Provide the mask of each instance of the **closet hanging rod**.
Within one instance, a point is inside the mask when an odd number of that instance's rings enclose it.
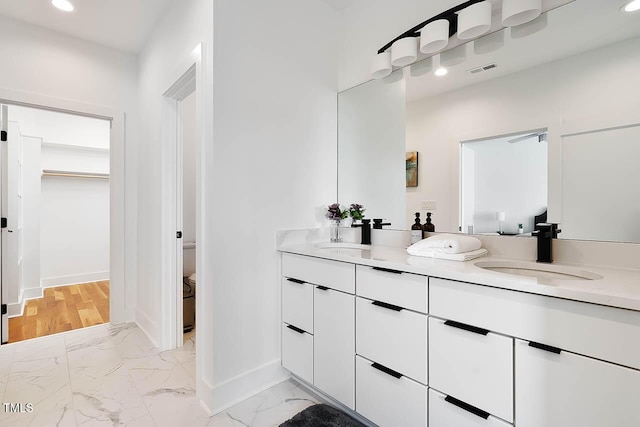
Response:
[[[42,177],[61,177],[78,178],[101,179],[110,179],[110,175],[103,173],[97,173],[75,172],[71,171],[51,170],[42,170]]]

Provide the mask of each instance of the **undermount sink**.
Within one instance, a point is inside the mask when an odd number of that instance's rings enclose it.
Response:
[[[319,249],[330,249],[345,250],[370,251],[372,246],[367,245],[352,243],[324,242],[326,243],[319,243],[315,245]]]
[[[520,261],[480,261],[473,264],[476,266],[483,269],[506,274],[531,277],[542,279],[565,280],[598,280],[604,278],[601,275],[576,268],[566,266],[550,264],[543,264]]]

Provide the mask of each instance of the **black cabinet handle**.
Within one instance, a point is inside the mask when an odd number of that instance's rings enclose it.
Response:
[[[405,272],[395,270],[378,267],[373,267],[372,269],[376,271],[387,272],[387,273],[398,274],[402,274]]]
[[[445,397],[445,401],[462,409],[484,419],[488,419],[489,413],[450,396]]]
[[[307,283],[303,281],[298,279],[291,278],[287,278],[287,281],[294,282],[292,283],[302,284]]]
[[[370,366],[372,367],[398,379],[404,376],[400,373],[384,366],[377,363],[374,363]]]
[[[481,328],[461,323],[449,320],[448,320],[443,323],[447,326],[448,326],[460,329],[474,333],[486,336],[489,332],[488,330]]]
[[[402,311],[404,309],[403,308],[398,306],[386,303],[379,301],[373,301],[372,304],[373,305],[380,307],[398,312]]]
[[[329,290],[330,288],[323,286],[316,286],[316,288],[320,290],[325,291]]]
[[[292,325],[287,325],[287,329],[288,328],[300,334],[304,334],[305,332],[305,331]]]
[[[559,348],[555,347],[535,342],[529,342],[528,346],[535,348],[549,352],[556,354],[559,354],[563,351]]]

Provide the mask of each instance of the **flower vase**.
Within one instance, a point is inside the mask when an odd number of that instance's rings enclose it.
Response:
[[[337,219],[339,220],[333,220],[331,221],[330,232],[330,240],[331,242],[336,243],[342,242],[342,238],[340,235],[340,230],[341,220]]]

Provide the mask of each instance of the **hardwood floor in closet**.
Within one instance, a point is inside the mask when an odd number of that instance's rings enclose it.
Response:
[[[44,298],[30,300],[25,303],[24,311],[22,316],[9,319],[9,342],[15,342],[109,322],[109,281],[101,281],[44,289]]]

